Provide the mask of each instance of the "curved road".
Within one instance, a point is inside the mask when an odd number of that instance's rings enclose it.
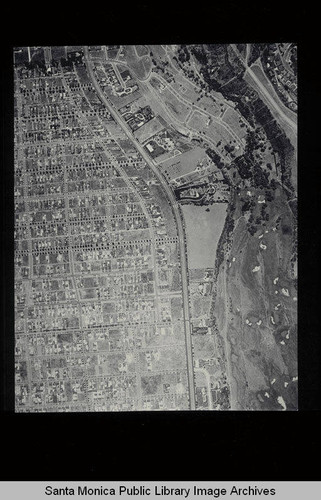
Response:
[[[88,51],[88,47],[84,47],[85,61],[88,72],[97,93],[104,104],[112,116],[122,129],[127,136],[135,146],[160,182],[165,191],[173,210],[177,225],[179,241],[182,281],[183,299],[183,307],[185,334],[189,391],[190,403],[190,409],[195,411],[195,392],[192,348],[191,337],[191,328],[189,306],[187,271],[187,263],[185,243],[183,223],[179,210],[178,204],[171,189],[165,181],[158,169],[129,129],[126,123],[113,105],[108,99],[102,91],[98,83],[94,74]]]
[[[243,58],[235,45],[231,44],[231,46],[235,53],[243,64],[246,70],[246,72],[256,85],[259,89],[259,90],[263,95],[272,107],[292,129],[295,132],[297,132],[297,123],[287,116],[281,108],[274,98],[252,70],[247,63]]]

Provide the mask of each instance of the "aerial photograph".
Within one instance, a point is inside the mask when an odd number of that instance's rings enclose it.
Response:
[[[60,46],[15,47],[13,51],[14,91],[14,191],[15,401],[16,413],[170,411],[298,411],[297,304],[297,45],[290,43]]]

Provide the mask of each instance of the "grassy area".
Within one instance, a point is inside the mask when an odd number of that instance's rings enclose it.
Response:
[[[135,47],[131,45],[126,45],[128,46],[124,46],[124,59],[127,63],[130,69],[135,74],[138,79],[145,79],[147,76],[151,68],[151,62],[149,56],[144,56],[140,58],[136,55]]]
[[[194,130],[198,131],[196,132],[201,132],[206,130],[206,123],[208,119],[206,116],[201,113],[197,111],[193,111],[195,112],[191,115],[191,117],[188,121],[188,126]]]
[[[211,205],[209,213],[205,211],[206,207],[191,205],[183,205],[182,209],[185,221],[185,225],[187,241],[187,247],[188,265],[190,269],[214,267],[217,245],[223,229],[227,210],[226,203]]]
[[[230,142],[228,141],[232,141],[233,144],[234,142],[234,138],[228,130],[223,127],[223,126],[212,119],[208,127],[206,128],[205,133],[208,136],[215,142],[218,141],[222,141],[222,145],[224,146]]]
[[[174,114],[179,121],[184,122],[190,110],[190,108],[188,107],[183,103],[167,88],[165,88],[160,94],[160,96],[162,100],[170,111],[170,112]]]
[[[240,114],[231,108],[228,108],[224,114],[223,121],[229,125],[240,139],[242,139],[247,136],[247,131],[246,126],[241,126],[242,121],[240,121]]]
[[[165,61],[166,59],[166,55],[165,51],[161,45],[151,45],[149,46],[151,53],[152,51],[153,56],[156,60],[158,59],[162,61]]]
[[[109,48],[107,45],[107,55],[108,59],[112,59],[111,60],[115,59],[119,50],[119,48]]]
[[[147,47],[144,45],[137,45],[135,46],[137,54],[140,57],[147,55],[148,55],[149,52]]]
[[[240,409],[261,409],[280,410],[279,397],[283,398],[288,409],[295,409],[297,404],[297,390],[291,378],[297,376],[296,339],[296,291],[294,283],[290,276],[291,259],[293,239],[292,220],[289,208],[285,211],[284,195],[278,191],[273,202],[268,205],[269,222],[265,227],[259,226],[255,235],[251,236],[247,231],[245,216],[238,220],[233,236],[233,243],[226,264],[226,271],[221,268],[218,283],[224,283],[224,274],[227,273],[227,295],[225,296],[224,285],[219,285],[215,311],[219,327],[227,323],[227,337],[229,344],[233,376],[236,383],[235,395]],[[276,229],[276,220],[279,215],[281,219]]]
[[[196,147],[175,158],[170,159],[166,162],[162,163],[161,169],[168,174],[169,179],[174,179],[176,178],[194,171],[196,167],[198,162],[202,160],[206,155],[204,150],[200,147]]]
[[[159,132],[164,128],[163,124],[159,121],[157,117],[155,117],[135,131],[134,135],[141,144],[143,144],[150,138],[154,135]]]

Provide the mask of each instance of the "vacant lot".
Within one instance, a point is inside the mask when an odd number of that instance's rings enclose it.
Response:
[[[158,59],[161,61],[166,61],[166,53],[162,46],[160,45],[151,45],[149,46],[151,53],[152,51],[153,56],[156,60]]]
[[[199,161],[206,157],[205,151],[199,147],[196,147],[191,150],[184,153],[177,158],[173,158],[162,164],[162,170],[167,172],[170,179],[174,179],[176,178],[194,171]]]
[[[183,205],[182,209],[185,221],[185,226],[187,238],[187,244],[188,266],[191,269],[199,269],[209,267],[214,267],[217,245],[224,226],[227,205],[222,203],[210,206],[210,211],[206,212],[204,206],[187,205]]]
[[[138,57],[134,46],[129,45],[124,47],[124,59],[127,63],[129,67],[133,72],[139,80],[144,80],[148,74],[151,69],[151,61],[148,55],[142,57]]]
[[[229,125],[237,135],[240,139],[242,139],[247,135],[247,131],[245,126],[242,127],[241,124],[239,116],[240,116],[236,111],[231,108],[228,108],[225,113],[223,119],[223,121]]]
[[[189,111],[190,111],[190,107],[186,105],[182,102],[170,91],[169,86],[166,86],[156,78],[151,78],[150,83],[157,93],[159,100],[162,101],[171,115],[178,120],[183,123],[185,121]]]
[[[191,109],[182,102],[166,87],[160,94],[162,100],[170,111],[178,120],[184,123],[189,112]]]
[[[194,111],[187,123],[188,127],[198,132],[201,132],[207,130],[206,124],[208,120],[208,118],[203,114],[197,111]]]
[[[115,59],[117,55],[119,50],[119,46],[117,47],[112,48],[108,46],[107,47],[107,58],[113,60],[111,59]]]
[[[197,100],[200,96],[199,90],[185,79],[179,74],[175,74],[174,77],[174,82],[171,83],[171,87],[182,95],[183,98],[187,100],[193,104],[198,104]]]
[[[144,45],[136,45],[135,47],[137,55],[140,57],[145,56],[149,54],[148,48]]]
[[[156,117],[151,120],[135,131],[134,135],[138,140],[139,142],[143,144],[150,138],[154,135],[161,131],[164,127],[162,123]]]
[[[205,132],[214,142],[218,141],[222,141],[223,145],[224,145],[230,142],[234,143],[234,136],[232,136],[230,132],[226,129],[219,123],[213,119],[212,119],[210,123]]]

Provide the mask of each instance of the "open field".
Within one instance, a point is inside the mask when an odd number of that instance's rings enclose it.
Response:
[[[86,70],[83,66],[78,66],[77,69],[77,74],[82,85],[83,84],[88,84],[90,80],[88,74]]]
[[[108,124],[107,128],[109,133],[116,141],[120,138],[125,140],[127,138],[123,131],[118,124],[114,121],[110,121]]]
[[[205,131],[206,135],[207,135],[215,141],[222,141],[223,145],[224,145],[232,141],[232,143],[235,141],[234,136],[232,136],[230,132],[219,123],[213,119],[211,119],[210,123],[207,128],[207,131]]]
[[[177,158],[171,159],[163,163],[161,167],[163,171],[167,171],[168,177],[170,179],[174,179],[176,178],[194,171],[196,167],[198,162],[207,157],[206,153],[203,149],[199,147],[195,147],[189,151],[185,152]]]
[[[282,410],[281,397],[289,411],[297,408],[297,388],[296,329],[296,290],[291,276],[292,234],[292,226],[293,220],[289,209],[285,210],[284,195],[276,189],[274,202],[269,205],[269,213],[270,217],[268,227],[257,231],[256,235],[251,237],[246,229],[246,223],[243,217],[239,219],[234,232],[232,246],[226,265],[226,271],[221,267],[218,279],[218,293],[214,311],[218,321],[218,329],[227,337],[227,355],[231,365],[231,381],[233,405],[234,409],[253,410]],[[277,229],[274,225],[281,213],[281,220]]]
[[[154,117],[154,118],[146,123],[134,132],[134,134],[138,141],[142,144],[143,144],[151,137],[157,133],[164,129],[164,125],[159,121],[157,117]]]
[[[161,93],[159,92],[160,97],[167,107],[175,116],[180,122],[184,123],[190,110],[191,109],[182,102],[166,87]]]
[[[193,104],[198,104],[197,100],[200,96],[199,90],[191,83],[185,79],[184,79],[182,75],[178,73],[174,73],[174,81],[170,84],[173,89],[180,94],[183,98],[187,100]]]
[[[121,137],[122,138],[118,138],[117,141],[120,147],[124,150],[126,154],[134,155],[136,153],[136,149],[131,141],[126,137],[125,138]]]
[[[204,318],[208,320],[209,318],[210,309],[212,301],[212,297],[210,296],[207,297],[199,295],[198,296],[192,297],[191,303],[192,315],[193,319],[200,318]]]
[[[135,75],[139,80],[144,80],[148,75],[151,69],[151,61],[149,55],[138,57],[133,45],[127,45],[123,47],[124,61],[126,61],[129,67]]]
[[[194,111],[187,123],[187,126],[194,130],[198,132],[202,132],[208,129],[207,128],[208,117],[198,111]]]
[[[116,58],[117,55],[119,50],[119,46],[106,46],[107,59],[108,59],[112,60]]]
[[[191,128],[193,131],[203,134],[206,141],[206,135],[210,139],[216,144],[221,141],[222,150],[224,153],[224,146],[230,142],[230,141],[234,142],[235,140],[231,133],[216,121],[212,118],[207,115],[203,114],[198,111],[194,111],[187,123],[187,126]]]
[[[169,86],[164,86],[162,82],[161,82],[156,78],[151,78],[150,83],[153,87],[157,93],[159,99],[162,101],[169,111],[176,119],[182,123],[184,123],[189,112],[191,108],[187,106],[182,102],[169,90]]]
[[[210,212],[205,212],[206,207],[191,205],[183,205],[182,209],[185,221],[185,225],[187,238],[187,245],[188,265],[190,269],[213,267],[215,262],[216,252],[217,245],[223,229],[225,221],[227,208],[225,204],[221,203],[210,206]]]
[[[215,116],[220,116],[221,108],[219,102],[212,97],[204,95],[203,96],[201,91],[189,81],[184,78],[181,74],[174,74],[174,81],[169,84],[167,88],[172,89],[177,92],[186,100],[192,105],[196,105],[205,111],[207,111]]]
[[[149,48],[150,50],[153,54],[153,56],[156,60],[159,59],[163,61],[167,60],[166,59],[166,54],[162,46],[160,45],[149,45]]]
[[[182,370],[186,370],[186,353],[184,345],[171,345],[170,348],[160,346],[156,349],[152,350],[151,355],[151,362],[153,367],[153,371],[157,372],[158,371],[168,370],[170,366],[175,366],[175,371]],[[140,368],[142,372],[148,372],[148,363],[145,352],[139,352],[139,360]],[[156,375],[154,375],[148,375],[152,377]]]
[[[147,46],[143,45],[135,45],[135,49],[138,56],[139,57],[145,56],[149,54],[149,52]]]
[[[143,83],[139,83],[139,84],[146,99],[150,104],[152,109],[155,116],[160,115],[164,121],[170,124],[173,120],[168,110],[156,91],[150,84]]]
[[[239,113],[231,108],[228,108],[225,112],[224,114],[223,121],[229,125],[237,135],[240,139],[241,139],[245,138],[247,134],[247,130],[245,126],[241,126],[242,121],[240,121],[239,114]]]
[[[215,116],[219,116],[221,112],[221,107],[216,100],[215,102],[214,99],[215,98],[204,95],[201,98],[196,104],[201,108],[213,115]]]
[[[166,161],[171,158],[176,157],[180,155],[180,152],[177,150],[174,151],[166,152],[158,155],[157,157],[153,157],[155,161],[157,164],[161,164],[164,161]]]
[[[184,125],[177,121],[174,122],[175,114],[166,106],[158,92],[154,89],[150,83],[147,84],[140,81],[139,85],[143,92],[145,97],[149,100],[151,107],[155,116],[159,115],[166,123],[171,125],[178,131],[184,135],[188,137],[189,131]]]

